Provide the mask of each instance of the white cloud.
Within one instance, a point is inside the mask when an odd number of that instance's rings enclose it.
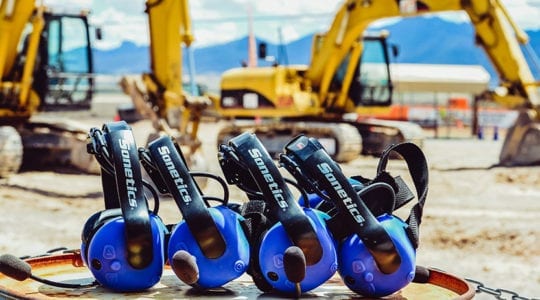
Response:
[[[148,26],[146,16],[143,14],[127,14],[126,12],[112,8],[107,8],[99,14],[97,14],[93,17],[92,22],[94,25],[102,27],[103,35],[103,40],[94,42],[97,48],[105,49],[116,48],[124,41],[129,41],[139,45],[147,45],[149,42]]]
[[[540,29],[540,23],[538,19],[540,18],[540,0],[502,0],[503,4],[509,13],[511,17],[522,29],[535,30]],[[465,12],[447,12],[443,13],[438,13],[437,16],[451,22],[462,23],[469,22],[469,18]]]
[[[45,5],[57,12],[75,12],[80,11],[83,9],[87,9],[91,8],[92,4],[92,0],[86,0],[72,1],[68,2],[60,0],[44,0],[44,5]]]
[[[200,47],[230,41],[247,35],[248,29],[248,7],[251,7],[254,18],[253,28],[258,37],[275,43],[279,42],[278,30],[281,30],[283,41],[288,42],[311,33],[325,31],[330,25],[334,14],[343,0],[280,0],[266,1],[244,0],[191,0],[189,4],[195,38],[194,47]],[[47,5],[71,10],[90,7],[93,13],[91,17],[92,24],[101,26],[105,37],[103,41],[96,42],[96,46],[100,48],[110,48],[118,46],[123,41],[130,41],[139,45],[148,44],[147,16],[144,12],[145,0],[118,0],[114,1],[92,0],[65,1],[61,0],[44,0]],[[540,23],[537,19],[540,15],[540,0],[502,0],[518,24],[525,29],[540,29]],[[465,13],[445,13],[440,16],[454,22],[469,22]],[[376,24],[384,24],[390,22],[395,22],[398,18],[379,20]]]
[[[444,12],[442,13],[438,13],[437,16],[438,17],[445,20],[449,22],[462,23],[466,23],[470,22],[470,19],[466,12]]]
[[[248,32],[248,11],[252,11],[253,21],[253,30],[258,37],[275,43],[279,42],[279,35],[277,31],[281,30],[283,41],[288,42],[313,32],[325,30],[331,20],[332,15],[337,8],[338,0],[312,1],[305,0],[289,1],[284,0],[268,1],[258,1],[238,0],[228,1],[226,5],[222,1],[212,0],[200,0],[190,2],[191,13],[196,40],[195,47],[200,47],[216,43],[226,36],[233,36],[237,38],[246,36]],[[223,24],[228,24],[225,30]],[[214,34],[206,35],[209,31]]]
[[[536,30],[540,29],[540,24],[539,20],[540,16],[540,0],[503,0],[503,2],[514,19],[519,26],[525,29],[532,29]]]
[[[247,34],[242,30],[240,30],[238,24],[234,22],[225,22],[218,25],[206,26],[202,26],[199,28],[194,28],[194,37],[195,35],[194,47],[199,47],[203,45],[219,44],[228,42],[245,36]],[[219,34],[215,33],[219,32]]]

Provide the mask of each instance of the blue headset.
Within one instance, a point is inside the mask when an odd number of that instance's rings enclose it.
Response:
[[[195,287],[203,289],[219,287],[242,275],[248,267],[250,251],[248,241],[240,224],[244,220],[240,215],[227,207],[227,199],[224,200],[222,205],[208,208],[198,187],[187,167],[181,151],[177,144],[168,136],[163,136],[150,143],[146,151],[141,151],[141,162],[161,193],[168,193],[173,197],[183,216],[183,221],[176,225],[172,231],[168,247],[168,258],[175,272],[182,281]],[[183,269],[190,266],[179,265],[175,267],[174,262],[178,260],[175,256],[183,253],[186,257],[192,256],[199,274],[185,276]],[[222,182],[226,194],[225,198],[229,197],[226,183]]]
[[[165,235],[169,232],[155,212],[149,212],[136,146],[131,129],[124,121],[103,124],[103,131],[96,128],[90,129],[89,136],[88,152],[94,154],[101,166],[101,171],[106,210],[96,213],[87,220],[82,231],[81,257],[97,281],[104,287],[114,291],[140,291],[154,286],[161,278],[164,263],[165,243]]]
[[[378,171],[378,180],[371,181],[348,179],[316,139],[301,135],[292,140],[285,148],[285,153],[280,156],[280,162],[298,181],[300,185],[313,194],[303,201],[326,211],[333,211],[333,221],[328,221],[338,245],[339,273],[348,287],[359,294],[374,297],[389,295],[401,289],[413,280],[415,273],[415,263],[417,243],[417,228],[420,223],[421,213],[427,191],[427,166],[423,155],[418,147],[410,142],[392,146],[384,153]],[[419,195],[419,204],[414,207],[410,218],[405,222],[391,214],[394,210],[410,200],[410,192],[403,181],[394,179],[384,171],[390,151],[396,151],[406,157],[413,155],[418,158],[416,165],[409,164]],[[399,193],[398,200],[395,192]]]
[[[218,154],[221,167],[229,184],[235,184],[247,193],[250,200],[242,209],[242,215],[249,221],[248,228],[252,251],[252,257],[248,271],[259,289],[266,292],[275,291],[285,293],[301,293],[314,289],[328,280],[337,271],[337,257],[333,240],[326,227],[325,219],[329,217],[324,213],[308,208],[302,209],[294,199],[275,163],[256,136],[250,133],[244,133],[230,140],[227,145],[220,145]]]

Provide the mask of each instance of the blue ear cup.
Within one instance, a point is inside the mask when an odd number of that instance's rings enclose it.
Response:
[[[249,244],[241,225],[244,220],[241,215],[235,212],[225,205],[228,199],[223,200],[224,204],[213,207],[207,207],[200,192],[185,163],[180,151],[170,137],[164,136],[150,143],[147,151],[143,152],[143,164],[160,191],[172,195],[182,213],[184,220],[175,226],[171,234],[168,247],[168,256],[169,262],[174,262],[175,254],[182,250],[194,258],[198,274],[192,274],[188,277],[190,281],[195,277],[193,282],[185,282],[197,288],[206,289],[219,287],[241,276],[246,270],[249,264],[250,254]],[[221,179],[226,194],[225,198],[228,198],[226,183]],[[181,272],[171,263],[173,270]],[[182,281],[182,275],[178,275]]]
[[[338,255],[338,272],[342,278],[347,287],[356,293],[376,297],[384,296],[393,293],[409,284],[415,276],[415,264],[416,252],[406,233],[407,224],[399,218],[385,213],[376,218],[379,222],[389,234],[402,260],[400,267],[396,272],[389,274],[385,274],[380,271],[372,255],[357,234],[350,235],[340,242],[336,240]],[[313,193],[307,195],[309,205],[322,211],[328,211],[336,207],[317,194]],[[349,177],[349,182],[359,192],[364,186],[362,183]],[[302,197],[298,200],[301,205],[305,205],[305,199]]]
[[[293,293],[297,290],[295,284],[289,280],[286,275],[283,263],[283,256],[287,248],[294,245],[288,235],[281,223],[276,223],[268,230],[262,239],[259,250],[259,262],[262,274],[267,281],[277,290],[287,293]],[[305,292],[316,288],[328,280],[336,271],[338,266],[336,252],[333,239],[326,228],[325,221],[328,217],[326,214],[316,210],[304,208],[304,212],[307,216],[317,235],[323,249],[323,254],[319,262],[313,265],[307,265],[306,270],[305,279],[300,282],[301,291]]]
[[[165,260],[165,241],[168,230],[159,217],[154,212],[149,212],[139,163],[137,150],[131,129],[124,121],[107,123],[103,125],[103,131],[96,128],[91,129],[89,136],[90,142],[87,146],[87,151],[95,156],[101,167],[102,182],[106,209],[91,216],[83,228],[82,236],[81,253],[82,258],[97,281],[104,287],[117,292],[127,292],[144,290],[150,288],[160,280]],[[155,198],[156,204],[159,199]]]
[[[322,147],[315,139],[299,136],[285,147],[286,153],[280,157],[281,164],[311,193],[305,201],[302,197],[301,202],[306,202],[325,211],[332,211],[332,220],[329,224],[338,244],[338,271],[345,283],[351,290],[363,295],[376,297],[389,295],[399,290],[411,282],[415,274],[416,245],[410,235],[410,225],[392,214],[398,201],[399,207],[409,200],[396,201],[394,189],[388,184],[383,182],[371,182],[367,186],[351,178],[345,178],[336,163],[332,161]],[[402,151],[406,153],[419,153],[416,147],[406,145]],[[424,168],[418,166],[414,175],[423,174]],[[383,170],[386,163],[387,155],[385,155],[382,165],[378,168]],[[380,172],[386,179],[390,178],[386,172]],[[422,199],[421,206],[426,193],[418,193]],[[415,182],[417,186],[426,186]],[[364,225],[358,227],[356,223]]]
[[[196,285],[201,288],[210,288],[219,287],[241,276],[247,269],[249,262],[249,244],[247,239],[240,224],[244,220],[241,216],[223,205],[219,205],[208,209],[219,231],[221,232],[227,246],[224,253],[220,256],[216,258],[208,258],[201,250],[187,223],[183,221],[176,226],[173,230],[169,242],[168,252],[170,262],[175,253],[180,250],[185,250],[196,258],[197,265],[199,269],[199,278]]]
[[[252,250],[249,273],[252,277],[258,288],[265,292],[299,293],[311,290],[321,285],[334,275],[337,269],[337,255],[332,237],[326,228],[327,214],[308,208],[303,209],[293,200],[292,195],[279,171],[268,153],[254,134],[244,133],[230,140],[228,145],[221,145],[219,151],[220,164],[229,184],[235,184],[247,194],[250,201],[245,204],[244,216],[248,219],[251,227],[249,231]],[[286,273],[292,269],[283,262],[288,261],[297,266],[303,266],[302,274],[296,273]],[[287,253],[296,253],[296,260],[285,259]],[[298,264],[298,259],[304,258],[304,264]],[[290,249],[298,249],[291,252]]]
[[[128,246],[125,239],[123,238],[126,228],[124,220],[121,215],[108,220],[99,227],[86,243],[82,243],[81,250],[84,261],[97,281],[104,287],[116,291],[137,291],[146,289],[151,287],[158,283],[161,277],[164,264],[164,253],[165,235],[166,229],[160,218],[155,215],[151,214],[150,219],[153,239],[152,241],[153,254],[151,263],[147,266],[141,269],[132,267],[125,254],[125,250]]]
[[[108,209],[101,211],[97,212],[90,217],[86,222],[83,227],[81,238],[82,241],[81,246],[81,257],[85,265],[89,265],[87,260],[88,252],[88,247],[89,243],[98,229],[99,229],[108,221],[112,219],[117,218],[121,216],[121,209]]]
[[[380,271],[372,255],[357,234],[350,235],[340,242],[336,240],[338,255],[338,272],[349,289],[359,294],[377,297],[388,295],[404,287],[410,283],[414,277],[415,271],[415,250],[408,237],[405,230],[408,225],[399,218],[388,214],[384,214],[376,218],[379,222],[389,234],[393,242],[402,261],[399,269],[393,273],[387,274]],[[310,206],[325,211],[335,209],[335,206],[316,194],[308,194],[308,202]],[[359,191],[365,186],[355,179],[349,178],[349,183]],[[305,199],[302,197],[298,200],[301,205],[305,205]]]
[[[377,217],[377,220],[389,234],[401,259],[401,263],[398,270],[390,274],[386,274],[380,271],[374,259],[372,254],[356,234],[350,235],[340,242],[336,240],[338,255],[338,272],[349,289],[359,294],[377,297],[388,295],[403,288],[411,282],[415,274],[415,268],[416,252],[406,233],[407,224],[399,218],[385,213]],[[308,194],[309,204],[324,211],[335,209],[335,206],[316,194]],[[349,182],[359,191],[364,187],[359,181],[349,178]],[[304,199],[300,198],[299,202],[304,204]]]
[[[379,270],[373,258],[373,256],[357,235],[351,235],[341,242],[339,248],[339,265],[338,272],[349,289],[359,294],[377,297],[385,296],[391,294],[407,285],[413,280],[415,273],[415,268],[416,254],[412,244],[407,236],[405,229],[408,225],[396,216],[384,214],[376,218],[379,222],[389,234],[401,259],[401,264],[398,270],[390,274],[385,274]]]

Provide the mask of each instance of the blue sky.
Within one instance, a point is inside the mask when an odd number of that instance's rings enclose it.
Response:
[[[254,30],[257,36],[269,41],[278,42],[280,34],[285,42],[291,41],[311,33],[325,31],[329,25],[342,0],[278,0],[266,1],[244,0],[193,0],[189,2],[195,39],[194,47],[201,47],[225,42],[240,38],[248,34],[247,18],[248,6],[252,10],[254,18]],[[74,10],[84,8],[91,8],[91,24],[102,27],[104,34],[104,39],[96,43],[96,47],[103,49],[109,49],[117,47],[124,41],[130,41],[140,45],[148,44],[148,33],[146,17],[144,13],[144,0],[118,0],[114,1],[94,0],[88,0],[70,1],[67,8],[65,0],[44,0],[45,4],[57,9]],[[518,24],[525,29],[540,29],[540,0],[502,0]],[[468,17],[463,13],[446,13],[445,18],[458,22],[468,22]]]

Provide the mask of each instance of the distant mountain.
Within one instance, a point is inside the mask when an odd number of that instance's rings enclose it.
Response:
[[[110,50],[103,50],[95,49],[93,50],[94,60],[94,68],[96,73],[109,74],[135,74],[150,71],[149,46],[137,46],[136,44],[129,42],[123,42],[120,47]]]
[[[242,61],[247,61],[248,46],[248,38],[247,36],[241,39],[228,42],[224,44],[214,45],[202,48],[195,48],[194,51],[195,69],[198,74],[205,74],[210,73],[219,74],[225,71],[225,70],[241,66]],[[184,64],[188,65],[185,61]]]
[[[395,61],[398,63],[416,63],[435,64],[482,65],[490,74],[492,79],[490,84],[495,85],[498,81],[498,76],[488,57],[482,48],[475,45],[474,26],[470,23],[457,23],[449,22],[435,16],[420,17],[404,19],[397,23],[387,26],[378,28],[390,31],[389,43],[397,44],[401,52]],[[540,30],[527,32],[530,38],[531,45],[535,52],[537,57],[540,56]],[[540,77],[538,70],[534,70],[536,78]],[[530,56],[525,55],[531,65],[533,65],[530,60]]]
[[[484,66],[492,76],[492,83],[496,83],[497,79],[495,71],[483,50],[474,44],[474,27],[469,23],[457,23],[449,22],[435,16],[426,16],[413,18],[405,18],[394,24],[373,29],[386,29],[390,31],[389,42],[398,45],[401,54],[393,61],[400,63],[451,64],[469,65],[478,64]],[[242,61],[247,61],[248,37],[222,44],[194,49],[195,67],[197,74],[220,74],[228,69],[241,66]],[[95,58],[95,69],[97,73],[114,74],[139,73],[149,71],[149,51],[147,46],[137,46],[132,43],[124,42],[120,47],[109,51],[94,50]],[[308,35],[298,40],[289,43],[280,48],[287,50],[279,52],[279,46],[271,43],[267,43],[268,54],[276,56],[281,63],[298,64],[308,64],[310,59],[312,35]],[[526,32],[530,37],[532,47],[540,57],[540,30]],[[268,65],[268,62],[259,61],[259,65]],[[534,74],[538,78],[540,74]]]

